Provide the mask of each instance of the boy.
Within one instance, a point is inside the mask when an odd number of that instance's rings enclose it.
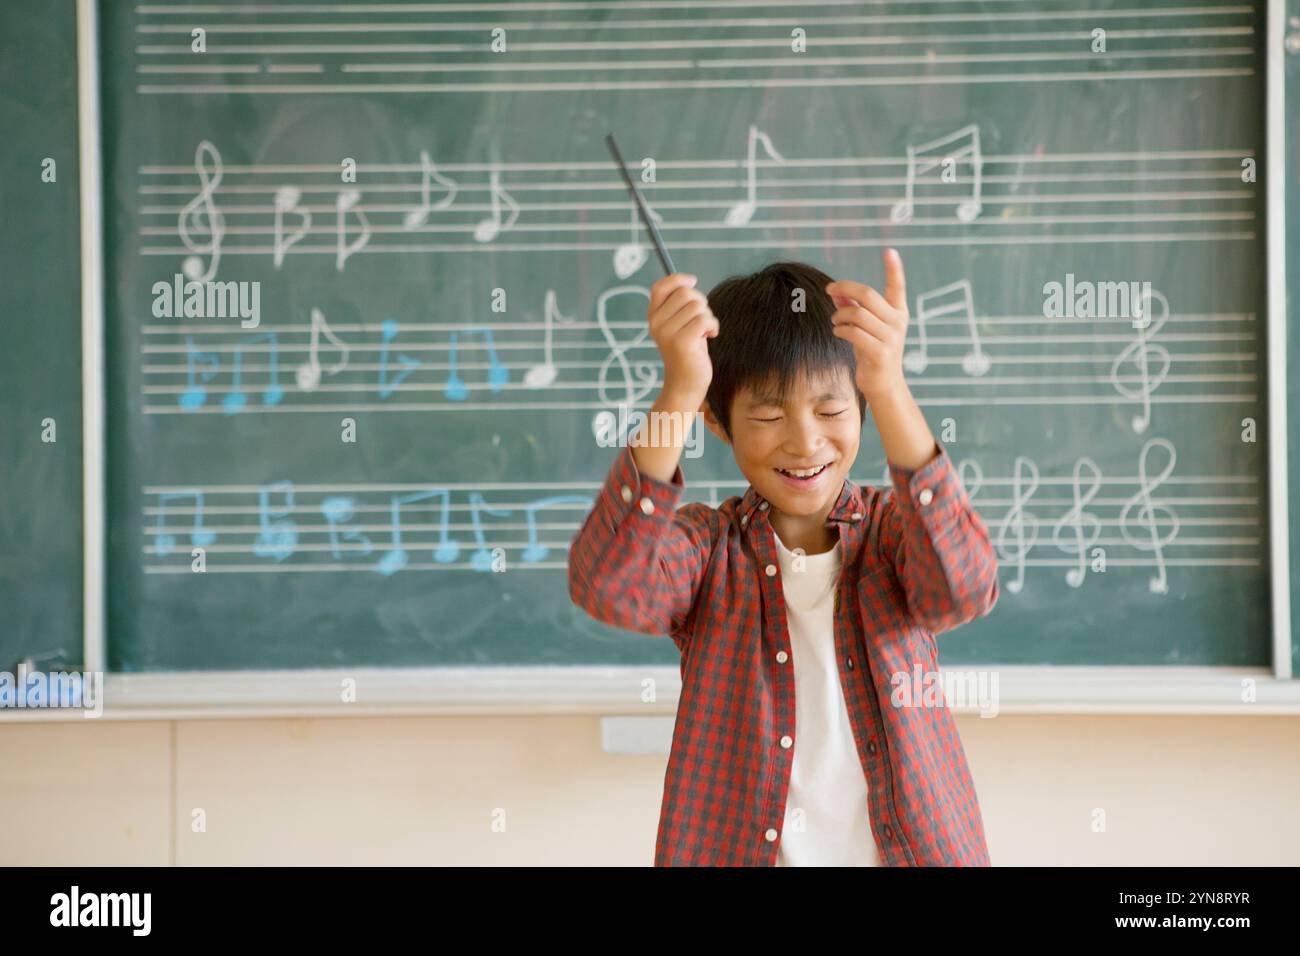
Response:
[[[894,705],[894,681],[937,672],[936,634],[989,612],[998,599],[997,562],[985,525],[968,501],[946,449],[935,440],[904,381],[901,360],[908,318],[902,258],[892,249],[885,252],[885,293],[797,263],[776,263],[753,275],[725,280],[704,297],[691,275],[671,274],[653,284],[648,313],[649,330],[663,358],[664,384],[651,412],[702,413],[707,427],[730,446],[750,488],[713,508],[699,502],[676,507],[684,486],[679,443],[640,448],[635,437],[621,450],[569,554],[569,581],[572,600],[598,620],[645,633],[669,633],[681,652],[682,689],[667,772],[655,853],[655,865],[990,865],[977,798],[951,713],[941,704]],[[848,480],[868,404],[888,459],[893,491],[859,487]]]

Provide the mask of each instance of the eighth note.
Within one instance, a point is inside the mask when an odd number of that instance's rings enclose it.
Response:
[[[988,373],[992,361],[982,348],[974,313],[971,285],[968,280],[962,279],[918,296],[917,303],[917,327],[921,348],[907,351],[903,357],[904,368],[912,372],[921,373],[927,368],[928,360],[927,323],[952,315],[958,315],[965,319],[972,347],[962,358],[963,371],[974,378]]]
[[[421,184],[421,205],[404,214],[404,226],[409,230],[426,222],[430,211],[444,209],[451,205],[458,190],[457,183],[439,173],[431,160],[427,151],[420,150],[420,162],[422,171]],[[449,191],[437,204],[430,204],[430,184],[433,179]]]
[[[297,368],[295,376],[299,388],[305,391],[312,391],[319,385],[321,378],[321,367],[318,356],[319,346],[319,336],[323,332],[329,341],[343,353],[339,362],[327,369],[328,374],[335,375],[348,365],[349,348],[332,331],[319,309],[313,308],[311,312],[310,341],[308,361]]]
[[[769,137],[755,126],[750,124],[748,136],[746,163],[747,175],[747,198],[736,203],[728,210],[724,218],[724,223],[729,226],[739,226],[748,224],[752,219],[758,207],[756,196],[756,148],[760,139],[765,150],[774,161],[785,162],[784,158],[775,150]]]
[[[475,240],[482,243],[491,242],[503,231],[508,231],[518,219],[519,207],[512,197],[501,188],[499,171],[494,166],[490,174],[490,186],[491,214],[476,225],[474,232]],[[502,225],[501,207],[502,199],[510,208],[510,219]]]
[[[485,347],[489,354],[488,384],[492,392],[499,392],[509,379],[508,369],[500,363],[494,345],[491,328],[481,327],[450,333],[450,342],[449,377],[443,392],[447,398],[456,401],[461,401],[468,397],[468,389],[459,374],[458,365],[459,338],[461,334],[468,335],[481,335],[485,340]]]

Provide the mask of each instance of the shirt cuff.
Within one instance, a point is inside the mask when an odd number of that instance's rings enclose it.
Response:
[[[612,513],[619,522],[629,517],[638,515],[652,517],[657,514],[672,516],[684,491],[684,475],[679,462],[670,481],[666,482],[640,473],[637,467],[631,446],[624,445],[616,458],[604,490]]]
[[[960,480],[944,445],[936,440],[937,454],[926,463],[917,469],[909,469],[890,462],[889,468],[898,504],[902,509],[923,515],[948,512],[960,508],[964,495]]]

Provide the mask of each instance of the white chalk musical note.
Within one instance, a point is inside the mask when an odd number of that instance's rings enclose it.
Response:
[[[756,161],[757,144],[761,141],[764,149],[772,159],[778,162],[785,162],[784,157],[776,151],[769,137],[755,126],[750,124],[746,152],[747,198],[736,203],[728,210],[724,218],[724,223],[729,226],[739,226],[748,224],[752,219],[758,207],[756,193],[757,182]]]
[[[1131,425],[1135,433],[1142,434],[1151,423],[1151,395],[1165,379],[1171,369],[1171,355],[1164,347],[1151,341],[1165,323],[1169,314],[1168,300],[1160,291],[1151,290],[1149,296],[1144,292],[1141,299],[1142,320],[1135,323],[1137,336],[1114,360],[1110,373],[1111,381],[1116,390],[1128,398],[1141,400],[1143,404],[1142,413],[1131,418]],[[1122,380],[1121,369],[1130,360],[1138,370],[1139,383],[1135,386]],[[1153,357],[1159,362],[1159,371],[1152,373],[1151,362]],[[1153,299],[1158,303],[1157,316],[1153,318]]]
[[[641,233],[644,227],[639,218],[635,203],[631,210],[631,239],[628,243],[618,246],[613,255],[613,267],[618,279],[626,279],[638,271],[648,259],[651,247],[639,241]],[[662,217],[647,204],[646,208],[652,220],[658,225],[663,223]]]
[[[1101,483],[1101,470],[1091,458],[1084,456],[1075,461],[1072,478],[1074,506],[1054,525],[1053,540],[1058,548],[1068,554],[1078,554],[1078,566],[1067,570],[1065,578],[1070,587],[1079,588],[1084,580],[1087,566],[1086,557],[1087,549],[1099,539],[1101,528],[1100,521],[1096,516],[1084,510],[1100,491]],[[1085,468],[1091,475],[1085,491],[1082,475]],[[1074,542],[1063,540],[1064,535],[1073,532]]]
[[[508,231],[519,217],[519,206],[508,193],[501,188],[499,171],[494,167],[490,174],[491,214],[475,226],[474,235],[476,241],[484,243],[493,241],[502,231]],[[503,226],[501,211],[502,201],[511,208],[509,219]]]
[[[657,366],[651,362],[630,363],[625,355],[629,350],[643,345],[648,340],[649,328],[646,324],[629,342],[620,342],[610,327],[607,312],[608,300],[617,295],[635,293],[649,297],[648,290],[635,286],[619,286],[604,291],[597,299],[597,322],[602,335],[610,346],[610,353],[601,364],[598,375],[598,395],[601,402],[607,405],[624,404],[631,407],[651,393],[658,383],[659,376]],[[616,364],[621,372],[623,395],[617,399],[610,392],[610,371]],[[626,440],[626,435],[620,434],[620,444]]]
[[[544,359],[542,364],[534,366],[527,370],[524,377],[524,384],[531,388],[542,388],[550,385],[555,381],[558,371],[554,363],[552,335],[553,325],[556,321],[565,324],[576,322],[576,318],[562,315],[557,308],[555,290],[547,290],[544,302]]]
[[[977,377],[986,374],[991,366],[991,358],[983,351],[974,313],[972,292],[969,280],[963,279],[919,295],[917,299],[917,325],[920,348],[905,352],[903,359],[904,369],[916,373],[924,372],[928,364],[928,345],[926,327],[930,321],[957,314],[964,318],[968,328],[972,348],[962,357],[962,368],[966,374]]]
[[[330,328],[322,312],[314,307],[311,311],[310,340],[308,360],[296,369],[295,378],[299,388],[305,391],[313,390],[319,385],[321,378],[321,365],[319,361],[319,338],[322,333],[342,353],[339,361],[325,371],[332,376],[343,370],[348,364],[349,350],[347,346]]]
[[[1177,514],[1164,502],[1152,500],[1151,493],[1172,473],[1176,460],[1176,451],[1172,442],[1162,438],[1152,438],[1143,445],[1139,458],[1139,491],[1126,502],[1119,518],[1121,533],[1129,543],[1140,550],[1153,552],[1157,567],[1157,575],[1148,581],[1151,593],[1165,594],[1168,590],[1168,582],[1162,549],[1172,542],[1179,532],[1180,524]],[[1147,480],[1147,460],[1154,447],[1162,447],[1168,456],[1168,463],[1154,479]],[[1158,528],[1160,514],[1165,515],[1169,529],[1167,533],[1161,533]],[[1133,524],[1146,535],[1140,538],[1129,529]],[[1136,516],[1132,515],[1134,507],[1138,508]]]
[[[340,190],[336,200],[336,232],[337,236],[336,249],[336,269],[342,272],[345,261],[366,245],[371,235],[371,227],[359,203],[361,195],[356,189]],[[346,239],[347,231],[346,220],[348,211],[353,212],[360,221],[362,228],[359,238],[350,245]]]
[[[274,201],[274,244],[273,257],[274,267],[279,269],[289,248],[306,236],[310,229],[312,218],[309,210],[305,208],[297,208],[301,198],[301,191],[295,186],[283,186],[276,191]],[[286,213],[292,213],[300,217],[300,224],[297,230],[285,239],[284,233],[283,218]]]
[[[972,222],[982,210],[981,194],[982,186],[982,158],[978,124],[971,124],[948,135],[917,146],[906,145],[907,163],[905,183],[905,197],[891,208],[890,220],[897,224],[908,224],[913,218],[915,185],[918,177],[938,167],[942,168],[940,181],[946,183],[959,183],[956,167],[963,160],[971,166],[971,196],[959,202],[956,209],[956,217],[963,222]],[[966,140],[965,144],[953,147],[962,140]]]
[[[404,216],[404,226],[409,230],[425,223],[431,211],[445,209],[453,202],[459,188],[454,180],[444,176],[438,171],[425,150],[420,150],[421,176],[421,202],[419,206],[407,212]],[[430,203],[430,190],[432,181],[437,181],[439,185],[447,190],[447,194],[435,204]]]
[[[1038,530],[1038,519],[1023,507],[1039,487],[1039,472],[1033,461],[1025,456],[1016,456],[1013,481],[1013,505],[1005,517],[997,536],[997,549],[1005,559],[1015,561],[1017,565],[1017,576],[1005,586],[1014,595],[1023,589],[1025,558],[1036,542]],[[1029,475],[1028,488],[1022,491],[1022,471]],[[1014,547],[1008,547],[1007,541],[1014,531],[1016,543]]]
[[[184,259],[181,270],[191,280],[209,282],[217,272],[225,229],[224,216],[212,199],[222,178],[222,160],[214,145],[205,140],[198,145],[195,155],[195,168],[201,183],[200,192],[182,208],[178,221],[178,233],[182,242],[193,254]],[[195,233],[207,233],[207,242],[195,240]],[[202,255],[211,256],[205,270],[202,260]]]

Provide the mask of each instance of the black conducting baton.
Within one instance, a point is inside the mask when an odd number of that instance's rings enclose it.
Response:
[[[666,274],[671,274],[676,271],[668,252],[645,204],[644,200],[627,170],[612,133],[606,136],[605,140],[623,178],[635,202],[642,221],[649,233]]]

